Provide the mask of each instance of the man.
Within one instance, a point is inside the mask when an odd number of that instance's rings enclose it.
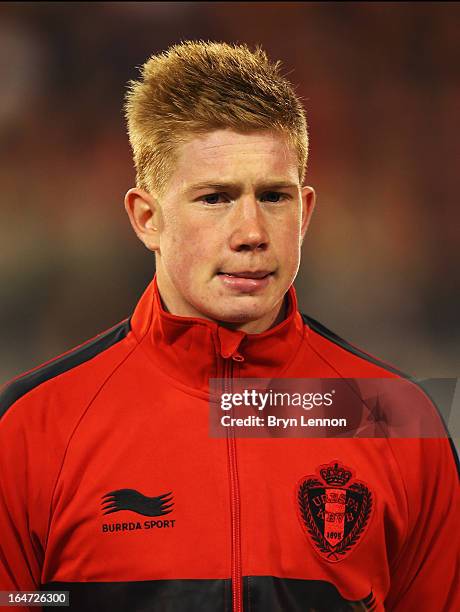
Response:
[[[0,585],[4,591],[69,591],[71,610],[235,611],[455,610],[456,471],[448,439],[240,437],[231,428],[225,437],[209,436],[210,378],[228,384],[245,379],[401,379],[395,370],[356,349],[298,311],[293,282],[298,271],[301,245],[315,204],[314,190],[303,185],[308,144],[304,111],[290,84],[261,51],[226,44],[186,42],[148,59],[139,82],[132,82],[125,104],[138,184],[126,194],[125,206],[135,233],[156,258],[156,274],[129,320],[13,382],[3,391],[0,456]]]

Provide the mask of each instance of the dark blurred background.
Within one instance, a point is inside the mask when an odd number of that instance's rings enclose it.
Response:
[[[263,45],[272,58],[279,59],[305,102],[310,129],[311,149],[307,182],[317,189],[318,205],[304,245],[302,266],[296,283],[301,309],[355,344],[411,374],[422,377],[456,377],[459,369],[458,266],[460,209],[458,203],[459,133],[455,131],[460,105],[460,82],[458,77],[459,3],[426,2],[396,3],[280,3],[122,2],[0,3],[0,325],[0,383],[106,329],[128,315],[153,274],[154,259],[135,238],[123,208],[123,196],[135,180],[122,110],[125,85],[148,56],[184,39],[207,39]]]

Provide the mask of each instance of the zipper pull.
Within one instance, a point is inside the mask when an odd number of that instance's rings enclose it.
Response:
[[[231,355],[231,358],[235,361],[240,362],[244,362],[245,360],[244,356],[242,356],[239,352],[235,352],[235,353]]]

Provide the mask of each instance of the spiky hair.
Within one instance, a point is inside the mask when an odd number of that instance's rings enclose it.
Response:
[[[245,45],[198,41],[187,41],[171,47],[161,54],[151,56],[141,68],[141,79],[130,81],[125,102],[125,112],[136,171],[136,185],[148,191],[163,191],[173,171],[177,146],[196,135],[219,129],[232,129],[242,133],[264,130],[278,131],[285,135],[298,154],[299,178],[303,183],[308,153],[308,138],[305,111],[291,84],[280,72],[280,61],[273,63],[259,46],[253,52]]]

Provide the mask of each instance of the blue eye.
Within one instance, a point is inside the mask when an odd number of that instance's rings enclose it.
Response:
[[[201,197],[200,199],[206,203],[207,204],[212,205],[220,203],[223,194],[219,193],[211,193],[213,194],[208,194]]]
[[[272,203],[277,203],[286,198],[286,194],[285,194],[278,192],[271,191],[269,192],[264,193],[261,199]]]

